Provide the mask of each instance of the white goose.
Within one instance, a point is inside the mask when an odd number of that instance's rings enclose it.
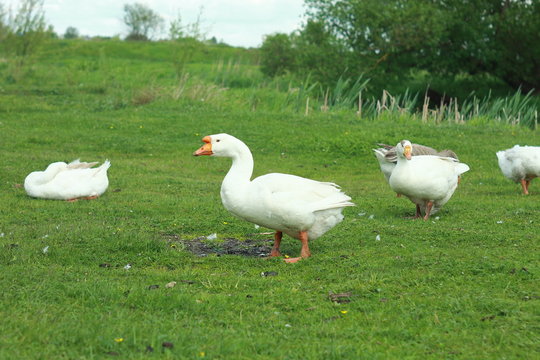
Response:
[[[223,181],[221,188],[221,197],[224,207],[233,214],[238,217],[261,226],[276,230],[271,256],[281,256],[279,249],[283,233],[300,240],[302,244],[300,257],[285,259],[286,262],[296,262],[311,255],[308,244],[308,240],[313,240],[319,237],[343,220],[342,211],[344,207],[354,206],[350,197],[340,191],[336,184],[316,181],[292,175],[276,173],[267,174],[251,180],[254,164],[252,155],[248,147],[241,141],[233,136],[226,134],[209,135],[202,139],[205,144],[192,155],[196,156],[207,155],[232,158],[232,166]]]
[[[80,162],[78,159],[68,164],[61,162],[55,162],[50,164],[45,171],[36,171],[31,173],[25,178],[24,187],[29,196],[39,198],[74,201],[80,198],[89,199],[93,199],[103,194],[106,190],[109,184],[107,175],[107,171],[111,163],[107,160],[100,166],[96,168],[91,168],[98,162]]]
[[[531,180],[536,177],[540,177],[540,147],[536,146],[523,146],[515,145],[513,148],[497,152],[498,162],[500,168],[504,176],[516,182],[520,182],[521,183],[524,194],[529,195],[528,188]]]
[[[389,182],[392,189],[399,194],[407,196],[412,202],[416,204],[416,210],[415,219],[421,216],[422,211],[425,213],[424,220],[428,220],[429,216],[437,211],[450,199],[458,184],[458,179],[460,175],[469,170],[469,166],[450,157],[443,157],[428,155],[411,157],[412,147],[411,141],[404,140],[396,145],[397,160],[397,164],[390,177]]]

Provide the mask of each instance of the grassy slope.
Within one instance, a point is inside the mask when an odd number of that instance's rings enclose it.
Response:
[[[348,113],[306,116],[289,113],[258,112],[186,99],[160,97],[145,106],[133,106],[129,100],[137,86],[158,86],[163,90],[174,81],[174,68],[168,61],[126,60],[88,50],[88,59],[54,57],[44,63],[47,73],[38,67],[34,80],[3,85],[0,100],[1,164],[0,179],[0,288],[0,358],[100,358],[113,351],[123,358],[143,358],[164,355],[174,358],[372,358],[531,358],[538,349],[538,230],[540,185],[533,181],[530,197],[521,196],[519,186],[505,179],[498,169],[494,151],[518,144],[537,144],[537,134],[520,128],[423,125],[390,115],[375,120],[359,119]],[[169,243],[167,233],[189,239],[217,232],[219,237],[247,238],[254,226],[231,216],[220,206],[219,185],[229,165],[229,160],[191,157],[204,135],[226,131],[246,141],[255,155],[255,175],[278,171],[339,183],[359,206],[345,210],[345,221],[311,246],[313,258],[291,266],[275,260],[229,256],[196,257]],[[432,222],[404,220],[415,209],[407,199],[397,199],[384,181],[371,150],[376,142],[395,142],[404,138],[442,148],[452,148],[471,167],[453,198]],[[27,174],[57,160],[70,160],[79,157],[83,160],[112,160],[109,191],[99,200],[71,203],[29,199],[18,186]],[[335,304],[328,299],[328,292],[352,292],[351,303]],[[284,253],[297,255],[299,242],[287,238],[283,243]],[[276,277],[260,277],[262,271],[277,271]],[[174,349],[162,349],[164,340],[174,343]],[[165,283],[179,281],[175,288],[164,289]],[[97,62],[96,71],[84,67]],[[144,352],[149,344],[155,349],[153,353]],[[160,289],[147,289],[157,283]],[[122,267],[131,262],[131,270]]]

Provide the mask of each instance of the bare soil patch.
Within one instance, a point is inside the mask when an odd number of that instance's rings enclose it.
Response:
[[[175,245],[181,248],[185,249],[198,256],[206,256],[211,254],[222,255],[234,255],[258,257],[264,257],[269,256],[273,243],[273,239],[250,239],[240,240],[235,238],[215,239],[209,239],[205,236],[201,236],[193,239],[183,239],[179,236],[175,234],[165,234],[164,236],[171,245]]]

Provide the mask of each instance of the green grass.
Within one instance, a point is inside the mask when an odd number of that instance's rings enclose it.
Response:
[[[0,102],[0,288],[0,359],[67,358],[94,359],[109,358],[307,359],[400,358],[423,359],[533,359],[539,350],[538,230],[540,183],[532,182],[530,196],[520,195],[520,186],[502,177],[494,152],[519,144],[538,145],[538,134],[526,128],[477,120],[464,125],[423,123],[410,115],[393,112],[359,118],[351,111],[312,112],[309,116],[289,108],[278,110],[253,104],[253,94],[272,95],[265,89],[239,87],[211,94],[213,101],[202,101],[197,91],[215,92],[196,73],[206,64],[188,63],[185,89],[176,99],[172,94],[179,79],[172,61],[145,49],[139,57],[121,55],[125,52],[104,41],[111,48],[104,57],[92,44],[38,61],[30,74],[13,83],[7,78],[8,68],[3,67]],[[187,240],[217,232],[219,242],[228,237],[265,239],[269,235],[254,235],[253,225],[233,217],[220,205],[219,186],[230,164],[228,159],[192,157],[203,135],[227,132],[245,141],[255,155],[255,177],[269,172],[284,172],[340,184],[358,206],[345,209],[345,221],[310,246],[313,258],[290,265],[274,260],[229,255],[198,257],[169,241],[171,233]],[[404,138],[439,148],[451,148],[471,167],[453,197],[431,222],[404,220],[415,211],[408,199],[396,197],[384,180],[371,150],[377,142],[395,143]],[[109,190],[98,200],[71,203],[30,199],[19,186],[29,172],[43,168],[52,161],[80,159],[86,161],[112,160]],[[297,257],[300,242],[285,237],[282,252]],[[327,294],[351,292],[350,303],[334,304]],[[143,102],[134,101],[140,89],[150,89]],[[209,74],[207,79],[229,79],[222,74]],[[264,271],[276,271],[278,276],[262,277]],[[164,288],[169,281],[178,281],[173,289]],[[215,70],[224,58],[216,54]],[[163,341],[175,344],[173,348],[163,348]]]

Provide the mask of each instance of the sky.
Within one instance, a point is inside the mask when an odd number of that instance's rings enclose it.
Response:
[[[123,22],[123,4],[139,2],[149,7],[163,17],[165,21],[165,28],[160,37],[166,37],[168,30],[168,24],[180,14],[183,25],[196,22],[198,15],[202,12],[201,28],[208,38],[215,36],[217,40],[234,46],[257,47],[261,45],[264,36],[278,32],[289,33],[299,28],[302,22],[304,10],[303,0],[44,0],[44,9],[47,23],[52,25],[56,33],[62,35],[69,26],[75,27],[81,35],[96,36],[112,36],[119,35],[123,38],[127,33],[127,29]],[[22,0],[0,0],[8,8],[17,9]]]

